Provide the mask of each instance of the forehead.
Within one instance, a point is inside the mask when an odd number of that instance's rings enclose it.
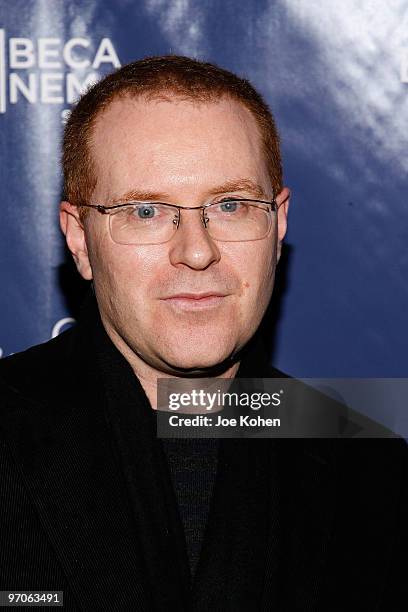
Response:
[[[169,192],[186,189],[204,191],[218,183],[241,178],[249,178],[261,184],[267,182],[267,173],[259,129],[256,120],[247,108],[235,100],[224,97],[215,102],[197,103],[180,98],[146,100],[142,98],[124,97],[115,100],[97,117],[91,141],[91,153],[94,161],[97,178],[96,191],[103,197],[117,197],[121,191],[138,187],[150,190],[159,188]]]

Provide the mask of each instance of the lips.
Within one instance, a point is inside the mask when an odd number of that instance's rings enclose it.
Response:
[[[176,294],[162,298],[163,302],[172,307],[183,310],[198,310],[216,307],[223,303],[228,294],[218,292],[210,291],[211,292],[193,293],[187,292]]]
[[[212,291],[211,292],[197,293],[182,293],[169,296],[161,299],[167,300],[178,299],[192,300],[198,301],[214,297],[225,297],[226,294]]]

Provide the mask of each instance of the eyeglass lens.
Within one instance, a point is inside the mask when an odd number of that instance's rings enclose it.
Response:
[[[178,208],[159,203],[137,203],[116,210],[110,217],[110,228],[112,240],[120,244],[158,244],[170,241],[180,222]],[[244,201],[234,200],[212,204],[199,212],[203,215],[205,226],[211,238],[221,241],[244,241],[255,240],[265,237],[268,233],[270,228],[272,215],[268,205],[260,203],[249,203]]]

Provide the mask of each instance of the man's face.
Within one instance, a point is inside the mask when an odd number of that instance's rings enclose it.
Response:
[[[93,279],[102,319],[111,336],[156,370],[172,374],[201,370],[217,365],[241,349],[256,331],[271,297],[277,260],[277,241],[286,233],[286,203],[274,217],[269,236],[259,240],[242,242],[221,242],[212,240],[201,222],[201,210],[181,211],[180,226],[168,243],[153,245],[124,245],[113,242],[109,232],[108,216],[91,210],[85,221],[85,232],[82,250],[70,244],[79,270],[84,277]],[[110,205],[133,194],[133,199],[153,200],[194,207],[229,195],[259,199],[260,195],[250,187],[250,181],[262,190],[264,199],[271,199],[272,192],[256,122],[250,113],[238,102],[225,98],[213,103],[196,104],[178,99],[148,101],[131,97],[115,100],[97,119],[92,141],[92,152],[97,174],[97,184],[90,203]],[[218,294],[218,297],[196,300],[200,294]],[[193,298],[179,298],[180,294],[191,294]]]

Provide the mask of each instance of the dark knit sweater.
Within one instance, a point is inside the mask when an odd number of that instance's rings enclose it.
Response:
[[[202,541],[208,516],[217,467],[219,439],[163,439],[162,442],[170,470],[181,519],[184,527],[185,539],[191,574],[194,577],[199,559]]]

